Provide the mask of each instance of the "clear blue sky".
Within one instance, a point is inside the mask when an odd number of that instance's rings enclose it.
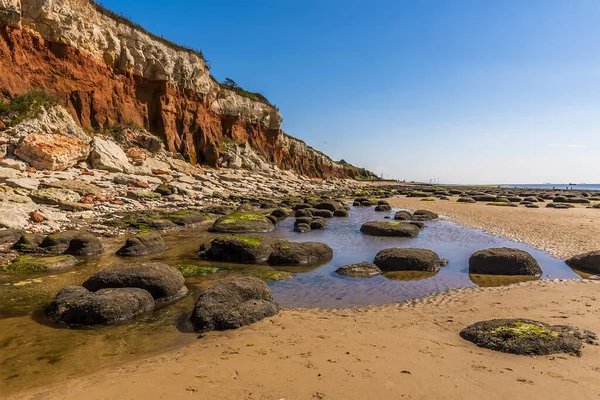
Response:
[[[184,45],[202,49],[217,79],[232,78],[246,89],[263,93],[282,110],[285,132],[302,139],[336,159],[344,159],[390,177],[411,180],[438,178],[445,183],[485,183],[600,182],[600,0],[303,0],[208,1],[104,0],[104,6],[121,13],[157,34]]]

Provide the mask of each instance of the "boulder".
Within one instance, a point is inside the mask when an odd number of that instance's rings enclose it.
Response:
[[[348,217],[348,211],[345,209],[338,209],[334,211],[333,214],[334,217]]]
[[[507,275],[525,275],[534,276],[541,275],[542,271],[535,258],[523,250],[511,248],[490,248],[478,251],[470,256],[469,263],[469,273],[476,274]]]
[[[474,323],[461,331],[460,336],[464,339],[474,343],[478,346],[492,350],[521,355],[546,355],[560,353],[579,355],[584,343],[593,344],[597,336],[592,332],[572,327],[561,325],[552,326],[541,322],[527,319],[495,319]]]
[[[273,210],[270,215],[277,219],[277,221],[281,221],[285,220],[288,216],[288,212],[286,210],[280,208]]]
[[[219,280],[201,292],[197,300],[191,317],[191,321],[195,331],[223,330],[234,329],[257,322],[262,319],[276,315],[280,309],[273,300],[269,287],[261,279],[254,277],[233,277]]]
[[[51,234],[50,234],[43,239],[39,246],[42,251],[54,254],[69,254],[79,256],[88,256],[101,254],[104,250],[101,242],[99,238],[89,232],[74,230],[68,230]]]
[[[130,170],[132,167],[126,154],[118,144],[110,140],[103,139],[95,136],[92,142],[91,161],[93,168],[113,172],[124,172]]]
[[[57,134],[29,134],[22,139],[17,145],[14,151],[15,155],[28,163],[35,168],[41,170],[50,170],[54,171],[63,170],[74,166],[80,161],[84,160],[88,157],[90,150],[89,144],[81,140],[66,136]]]
[[[382,212],[388,212],[392,210],[391,206],[388,204],[380,204],[375,207],[375,211]]]
[[[382,271],[375,264],[367,262],[362,262],[357,264],[353,264],[342,266],[335,271],[340,275],[356,278],[370,278],[381,274]]]
[[[413,214],[412,219],[416,221],[429,221],[434,220],[438,218],[438,214],[435,213],[427,210],[416,210]]]
[[[220,236],[213,239],[210,242],[202,244],[198,253],[200,257],[214,261],[241,263],[262,263],[267,261],[273,249],[273,247],[278,240],[273,238],[253,236],[237,236]]]
[[[95,292],[91,292],[81,286],[72,286],[61,289],[52,302],[45,307],[44,312],[53,322],[63,322],[69,324],[82,324],[86,325],[101,324],[113,324],[133,319],[142,314],[151,312],[155,306],[154,300],[148,291],[137,288],[114,288],[102,289]]]
[[[81,180],[72,180],[62,180],[50,182],[46,182],[40,183],[39,188],[44,189],[49,188],[67,190],[74,192],[81,196],[102,196],[102,189],[95,185]]]
[[[577,270],[594,273],[596,274],[600,273],[600,251],[592,251],[582,254],[576,255],[566,260],[567,265],[572,268]]]
[[[420,271],[435,272],[439,271],[440,267],[448,263],[444,260],[440,259],[436,253],[430,250],[414,248],[389,248],[381,251],[377,254],[374,260],[374,264],[378,266],[383,271]]]
[[[306,208],[304,209],[300,209],[295,212],[295,216],[296,218],[305,217],[312,217],[312,209]]]
[[[331,218],[334,216],[332,211],[327,210],[323,209],[316,209],[312,211],[312,215],[315,217],[327,218]]]
[[[476,203],[476,200],[470,197],[466,196],[465,196],[457,199],[457,202],[462,203]]]
[[[412,219],[412,215],[410,212],[406,211],[402,210],[404,211],[397,211],[394,217],[395,220],[408,220]]]
[[[311,228],[309,224],[304,223],[300,223],[294,226],[294,231],[300,233],[305,233],[311,231]]]
[[[311,265],[323,263],[332,259],[333,255],[333,251],[327,244],[316,242],[284,242],[279,244],[270,255],[267,261],[269,265]]]
[[[126,195],[127,198],[132,199],[138,201],[147,201],[160,200],[162,196],[158,193],[148,191],[140,190],[129,190]]]
[[[326,220],[322,218],[314,218],[310,224],[311,231],[312,230],[322,230],[326,228]]]
[[[332,200],[326,200],[315,204],[314,208],[320,210],[327,210],[333,212],[341,207],[341,205],[339,202]]]
[[[9,272],[35,273],[38,272],[58,272],[75,266],[78,262],[76,258],[70,255],[62,255],[46,257],[36,257],[25,255],[16,257],[13,262],[7,265],[4,265],[3,270]]]
[[[133,287],[145,290],[149,292],[157,303],[164,303],[177,300],[185,296],[189,292],[184,285],[184,278],[180,271],[165,264],[160,262],[148,262],[146,263],[124,264],[114,265],[99,271],[94,274],[84,282],[82,286],[93,292],[108,288],[124,288]]]
[[[43,189],[35,190],[30,193],[30,197],[36,204],[55,205],[78,202],[81,198],[79,194],[71,190],[66,189],[52,188],[45,188]]]
[[[211,230],[215,232],[226,233],[259,233],[274,231],[275,225],[270,220],[263,215],[249,212],[235,211],[237,212],[220,217],[212,226]]]
[[[373,221],[371,221],[363,224],[360,229],[363,234],[374,236],[397,237],[416,237],[419,233],[419,228],[411,224],[402,222]]]
[[[143,233],[127,239],[123,247],[122,247],[115,253],[120,256],[131,257],[147,255],[164,251],[168,248],[160,234],[156,232],[150,232],[148,233]]]
[[[0,250],[11,247],[20,239],[24,232],[23,230],[19,229],[0,229]]]

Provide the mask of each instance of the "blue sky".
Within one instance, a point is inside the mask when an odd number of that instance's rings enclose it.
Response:
[[[134,20],[153,32],[181,44],[202,49],[217,79],[232,78],[248,90],[261,92],[280,108],[284,119],[283,129],[336,159],[343,159],[389,177],[411,180],[437,179],[446,183],[528,183],[557,182],[600,183],[600,0],[331,0],[179,1],[175,2],[103,0],[105,6]]]

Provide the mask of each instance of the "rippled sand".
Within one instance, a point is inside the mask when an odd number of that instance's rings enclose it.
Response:
[[[389,199],[392,206],[413,209],[427,209],[444,215],[450,220],[468,227],[482,229],[499,236],[529,244],[539,249],[544,250],[556,257],[565,259],[577,254],[600,249],[600,209],[590,209],[580,206],[570,209],[561,209],[545,208],[545,203],[539,203],[539,209],[490,206],[483,203],[472,204],[456,203],[456,197],[452,197],[450,201],[437,200],[433,202],[425,202],[418,198],[397,198]]]
[[[534,357],[510,355],[479,348],[459,337],[459,332],[466,326],[479,320],[508,317],[532,318],[552,324],[571,324],[600,333],[600,282],[580,280],[563,282],[545,281],[531,282],[508,287],[460,289],[397,305],[342,310],[288,309],[274,317],[236,331],[209,334],[182,348],[115,368],[105,369],[87,377],[66,380],[29,394],[16,397],[22,399],[184,399],[195,398],[218,399],[496,399],[589,399],[596,398],[600,389],[600,347],[586,345],[580,357],[565,355]]]

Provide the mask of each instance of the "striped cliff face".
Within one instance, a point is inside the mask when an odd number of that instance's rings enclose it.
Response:
[[[283,134],[280,129],[282,119],[278,110],[265,99],[229,89],[213,79],[201,53],[171,43],[87,0],[0,0],[0,89],[8,97],[35,89],[42,89],[61,100],[80,126],[89,129],[129,123],[143,126],[163,139],[167,150],[182,154],[188,162],[218,167],[223,138],[231,139],[238,143],[248,143],[265,160],[312,177],[353,177],[361,174],[354,168],[333,162],[330,158]]]

